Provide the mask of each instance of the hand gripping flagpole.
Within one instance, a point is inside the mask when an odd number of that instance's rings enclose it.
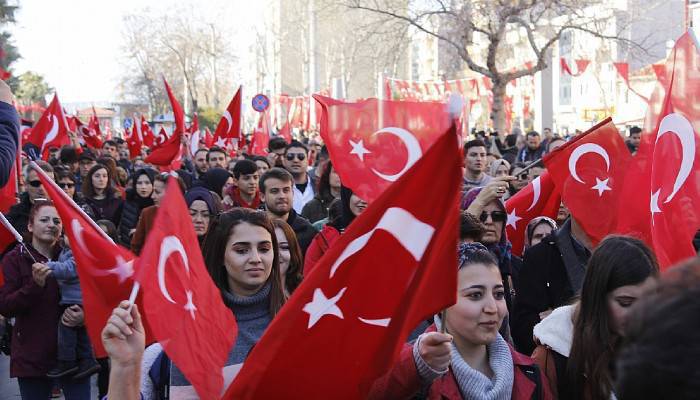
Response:
[[[76,204],[74,200],[63,191],[46,173],[35,161],[30,161],[30,166],[38,174],[45,178],[49,185],[51,185],[63,200],[73,205],[76,210],[82,215],[95,230],[111,243],[114,243],[113,239],[105,232]],[[129,299],[130,304],[129,309],[129,313],[137,295],[140,287],[139,283],[135,281],[130,294]],[[3,223],[4,225],[6,220],[3,215]],[[12,227],[11,232],[17,233]],[[22,245],[22,241],[18,239]]]
[[[22,237],[16,230],[9,222],[4,215],[5,214],[0,213],[0,220],[7,230],[11,232],[20,245],[25,249],[32,259],[34,263],[38,262],[33,255],[26,246]]]

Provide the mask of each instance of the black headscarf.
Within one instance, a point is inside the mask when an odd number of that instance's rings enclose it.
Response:
[[[223,188],[226,182],[232,175],[226,170],[222,168],[211,168],[205,173],[201,176],[200,180],[204,187],[222,197]]]
[[[341,202],[342,210],[341,216],[336,220],[328,223],[335,228],[340,232],[344,231],[356,217],[352,212],[350,208],[350,199],[354,192],[349,188],[341,185],[341,194],[340,198]]]
[[[136,189],[137,179],[142,175],[146,175],[152,184],[153,184],[157,172],[151,168],[146,167],[138,170],[133,174],[132,179],[132,186],[127,190],[127,194],[126,199],[137,204],[140,209],[150,206],[154,204],[152,198],[149,196],[148,198],[144,198],[139,195]]]

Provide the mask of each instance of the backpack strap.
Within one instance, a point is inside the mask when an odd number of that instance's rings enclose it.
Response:
[[[154,385],[155,393],[155,398],[161,400],[166,400],[169,398],[170,376],[170,372],[171,362],[163,350],[155,359],[149,371],[149,376]]]

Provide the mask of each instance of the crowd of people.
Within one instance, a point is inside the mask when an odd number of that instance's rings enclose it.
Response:
[[[514,256],[505,228],[507,217],[504,202],[542,173],[542,165],[523,169],[567,141],[546,128],[543,133],[509,134],[502,140],[477,131],[464,146],[464,170],[460,238],[455,254],[458,287],[456,304],[427,320],[406,343],[395,365],[371,386],[369,398],[530,399],[596,399],[695,398],[700,391],[700,379],[691,364],[700,353],[694,333],[699,326],[700,263],[696,260],[661,277],[654,253],[640,240],[623,236],[610,236],[595,247],[562,203],[556,220],[541,216],[530,221],[526,230],[524,258]],[[190,157],[186,157],[176,179],[186,201],[207,270],[236,321],[238,333],[224,370],[228,385],[286,301],[332,245],[370,204],[344,185],[319,139],[300,136],[289,143],[280,137],[271,137],[266,158],[203,145]],[[172,393],[195,393],[184,375],[169,360],[159,343],[147,345],[138,307],[123,301],[114,311],[102,332],[102,342],[110,358],[96,359],[85,330],[80,285],[69,243],[62,233],[62,223],[37,174],[25,162],[18,201],[5,216],[26,241],[7,250],[1,259],[5,283],[0,289],[0,310],[8,335],[10,363],[10,377],[17,378],[22,399],[47,399],[60,387],[66,399],[90,399],[90,377],[98,373],[99,396],[114,399],[164,399]],[[163,199],[168,176],[138,157],[131,158],[124,139],[106,140],[101,150],[71,145],[52,151],[50,160],[36,162],[112,240],[139,255]],[[638,144],[638,130],[632,129],[628,145],[633,152]],[[8,102],[0,97],[0,120],[12,117],[2,113]],[[672,337],[678,349],[663,346]]]

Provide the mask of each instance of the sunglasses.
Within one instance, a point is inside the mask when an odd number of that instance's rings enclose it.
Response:
[[[33,180],[28,182],[29,185],[35,188],[37,188],[41,186],[41,181],[39,180]]]
[[[294,160],[295,156],[299,161],[303,161],[306,157],[306,154],[302,153],[288,153],[286,154],[286,158],[289,162],[290,161]]]
[[[58,183],[58,186],[63,189],[68,188],[74,188],[75,186],[75,184],[73,183]]]
[[[488,218],[490,216],[493,222],[505,222],[507,219],[507,215],[505,212],[501,211],[494,211],[490,213],[486,212],[482,212],[479,218],[482,223],[485,222]]]

